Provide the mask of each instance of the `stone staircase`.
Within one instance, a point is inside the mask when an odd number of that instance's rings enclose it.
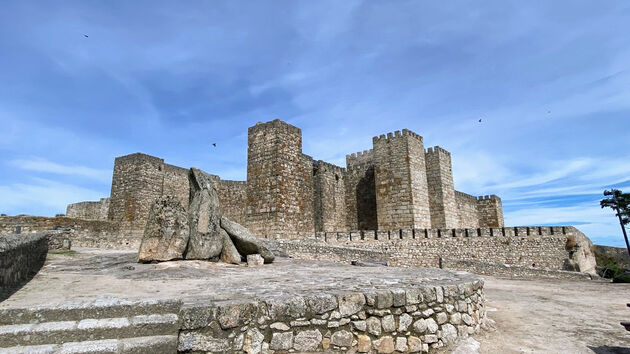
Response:
[[[131,301],[109,298],[101,298],[88,302],[30,308],[0,309],[0,353],[177,353],[178,336],[180,321],[178,314],[181,305],[179,301],[153,300]]]

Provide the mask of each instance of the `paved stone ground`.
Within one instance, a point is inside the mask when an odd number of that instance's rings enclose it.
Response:
[[[144,264],[135,263],[136,252],[81,249],[73,256],[50,254],[44,267],[33,279],[9,298],[0,304],[0,308],[36,306],[43,304],[59,304],[70,301],[83,301],[99,296],[110,296],[125,299],[158,298],[177,298],[191,303],[198,299],[213,300],[251,299],[267,299],[289,295],[299,295],[318,294],[324,292],[333,294],[372,289],[386,289],[393,285],[403,287],[420,284],[427,285],[445,285],[478,279],[468,273],[429,269],[382,267],[363,267],[317,261],[295,260],[280,257],[272,264],[255,267],[200,261],[185,261]]]

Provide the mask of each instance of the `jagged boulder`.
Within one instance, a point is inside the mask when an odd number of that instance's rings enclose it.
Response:
[[[138,262],[163,261],[182,259],[189,240],[189,229],[187,212],[179,200],[172,196],[162,196],[155,201],[150,211],[147,223],[145,228],[138,255]]]
[[[275,258],[272,252],[264,246],[262,242],[253,235],[248,229],[224,216],[223,215],[220,222],[221,226],[229,235],[240,255],[245,256],[255,254],[260,254],[263,258],[265,263],[272,263]]]
[[[235,264],[239,264],[241,262],[242,258],[232,241],[230,237],[225,230],[221,229],[220,231],[223,242],[223,247],[220,258],[222,262]]]
[[[597,275],[596,269],[597,265],[595,256],[593,251],[594,247],[589,238],[576,228],[572,227],[569,228],[570,234],[567,238],[566,249],[569,253],[569,257],[565,262],[565,269],[577,271],[594,275]]]
[[[186,259],[203,259],[218,260],[222,250],[224,242],[221,233],[219,203],[218,193],[216,189],[215,184],[211,176],[196,168],[191,168],[189,173],[190,191],[190,202],[188,215],[190,228],[190,238],[186,254]]]

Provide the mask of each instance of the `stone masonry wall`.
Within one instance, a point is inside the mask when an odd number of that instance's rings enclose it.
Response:
[[[431,217],[431,228],[449,228],[462,227],[459,220],[458,209],[456,201],[453,178],[450,153],[438,146],[428,149],[425,155],[429,202]]]
[[[401,266],[440,267],[440,258],[478,260],[528,267],[546,267],[557,270],[565,269],[565,260],[569,258],[569,252],[566,248],[568,236],[579,233],[574,227],[569,226],[557,227],[527,227],[460,229],[405,229],[386,231],[361,231],[329,233],[316,233],[316,239],[323,243],[370,250],[383,253],[389,257],[390,265]]]
[[[265,237],[276,238],[282,236],[286,238],[294,238],[314,232],[313,207],[313,160],[302,153],[301,130],[279,120],[275,120],[267,123],[260,123],[248,129],[247,208],[247,225],[254,233]]]
[[[247,183],[244,181],[218,180],[217,187],[221,213],[232,220],[245,226],[247,221],[245,210],[246,212],[247,194]]]
[[[130,249],[137,250],[140,244],[142,233],[135,233],[121,232],[119,223],[108,221],[88,220],[63,217],[14,216],[7,216],[5,217],[0,217],[0,234],[16,233],[18,228],[22,234],[27,234],[39,232],[46,232],[52,230],[57,230],[61,233],[55,237],[55,245],[51,244],[55,248],[59,248],[57,244],[67,247],[67,239],[72,239],[72,247],[83,247],[113,249]]]
[[[455,197],[457,205],[459,224],[459,228],[476,228],[480,227],[480,224],[478,208],[477,198],[468,194],[457,191],[455,191]]]
[[[459,339],[478,332],[486,317],[482,279],[471,280],[459,283],[408,287],[391,286],[388,290],[379,289],[331,294],[321,293],[298,296],[279,296],[273,300],[257,301],[235,301],[217,302],[210,307],[206,304],[185,304],[180,313],[181,323],[178,352],[245,352],[250,353],[281,352],[357,352],[361,353],[428,352],[453,344]]]
[[[109,206],[109,198],[102,198],[98,201],[89,201],[70,204],[67,206],[66,215],[67,216],[72,218],[76,218],[92,220],[107,220],[108,216]]]
[[[498,196],[494,195],[478,197],[478,202],[479,222],[481,227],[504,227],[504,221],[502,209],[502,204],[501,200]]]
[[[373,138],[375,170],[375,178],[377,209],[377,220],[379,229],[393,229],[401,227],[431,227],[426,171],[425,156],[422,137],[408,130],[403,130],[402,135],[400,131]]]
[[[162,195],[164,175],[164,160],[144,154],[137,153],[116,158],[115,160],[110,200],[110,206],[108,220],[120,223],[123,226],[121,230],[128,233],[138,233],[144,229],[150,208],[155,200]]]
[[[346,214],[345,185],[344,179],[346,172],[344,168],[319,160],[314,164],[313,181],[313,186],[314,194],[313,198],[314,204],[314,215],[315,231],[332,231],[346,228],[347,218]]]
[[[189,177],[188,179],[189,169],[188,169],[167,164],[164,164],[164,171],[163,182],[162,195],[168,195],[175,196],[182,204],[187,210],[188,208],[190,196],[189,187]]]
[[[48,242],[45,234],[37,233],[33,234],[8,234],[0,235],[0,302],[7,295],[4,292],[30,278],[42,267],[45,261],[48,249]]]
[[[345,187],[345,201],[347,210],[346,213],[347,221],[345,230],[364,229],[375,229],[378,227],[377,222],[376,189],[375,190],[374,169],[373,150],[369,150],[346,156],[346,163],[347,167],[344,179]]]

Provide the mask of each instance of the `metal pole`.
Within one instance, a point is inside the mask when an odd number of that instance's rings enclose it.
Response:
[[[622,220],[621,213],[618,207],[616,209],[618,218],[621,226],[624,237],[628,252],[628,253],[630,257],[630,243],[629,243],[625,227]]]

